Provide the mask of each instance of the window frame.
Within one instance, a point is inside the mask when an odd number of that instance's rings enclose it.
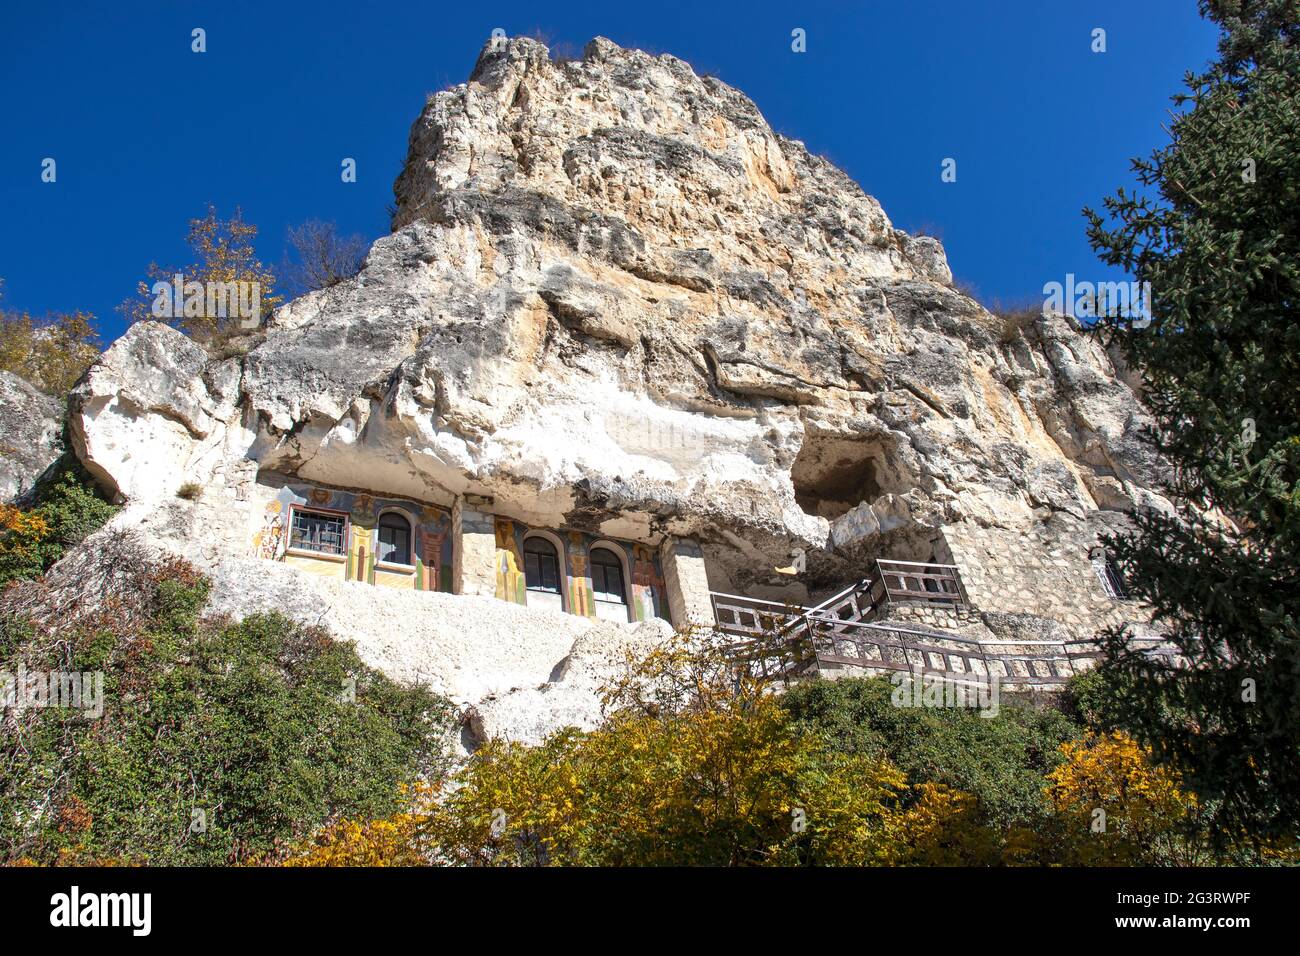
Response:
[[[400,509],[390,507],[380,512],[376,519],[375,528],[375,557],[377,565],[384,565],[405,570],[414,568],[414,523],[408,515]],[[384,519],[391,516],[399,519],[405,523],[406,545],[404,556],[405,560],[397,561],[390,558],[379,558],[380,548],[383,543],[380,537]]]
[[[563,553],[559,545],[547,535],[530,531],[523,539],[521,551],[524,566],[525,590],[558,595],[563,599],[565,579],[563,560]],[[543,552],[529,552],[529,543],[534,540],[542,543],[550,549],[550,556],[555,561],[555,588],[544,586],[545,576],[539,563],[537,576],[543,582],[536,586],[529,581],[528,566],[528,557],[530,553],[542,556]]]
[[[346,560],[350,543],[351,522],[347,512],[319,507],[291,504],[289,508],[289,524],[286,545],[286,553],[291,553],[334,560]],[[338,552],[304,546],[295,543],[295,525],[299,514],[317,516],[341,521],[340,549]]]
[[[591,575],[591,583],[593,599],[611,605],[629,606],[627,563],[617,550],[607,544],[599,543],[591,546],[588,551],[588,563]],[[597,565],[596,554],[599,550],[611,555],[612,561],[600,563],[602,584],[608,585],[608,571],[611,567],[617,571],[621,590],[617,599],[606,596],[614,593],[597,587],[596,572]]]
[[[1089,556],[1095,574],[1107,596],[1113,600],[1120,601],[1130,600],[1127,588],[1127,583],[1124,571],[1111,554],[1098,546]]]

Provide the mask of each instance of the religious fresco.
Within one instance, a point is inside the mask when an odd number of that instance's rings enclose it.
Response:
[[[644,621],[656,617],[669,619],[666,587],[659,561],[658,555],[644,544],[631,545],[632,593],[631,597],[634,621]]]
[[[278,490],[274,499],[267,503],[260,527],[253,533],[250,550],[254,556],[282,561],[286,553],[290,507],[296,506],[346,514],[350,525],[342,574],[346,579],[376,583],[375,530],[379,515],[386,511],[399,511],[412,524],[414,572],[412,583],[413,589],[451,592],[452,544],[450,513],[444,509],[400,499],[391,499],[364,494],[296,484],[287,484]]]
[[[423,506],[420,511],[420,517],[414,528],[414,548],[416,555],[417,576],[416,589],[452,593],[452,555],[451,514],[441,509],[430,506]],[[433,561],[426,560],[426,555],[435,557]]]
[[[272,560],[287,560],[313,571],[354,581],[451,593],[453,539],[450,513],[444,509],[400,499],[389,499],[361,492],[342,491],[293,483],[282,486],[265,506],[260,524],[251,537],[250,554]],[[610,541],[577,530],[557,529],[566,611],[582,616],[598,616],[590,575],[591,550],[596,543],[621,551],[625,561],[625,586],[630,620],[639,622],[654,618],[669,619],[665,584],[657,550],[646,544]],[[288,552],[290,509],[295,506],[318,509],[348,517],[346,552],[341,560],[299,551]],[[495,595],[499,599],[526,606],[527,596],[523,557],[523,540],[532,529],[510,518],[495,517]],[[414,573],[376,563],[378,518],[389,509],[401,512],[412,524]]]
[[[588,540],[580,532],[570,531],[568,535],[568,545],[566,549],[567,565],[567,577],[569,585],[569,609],[571,613],[591,617],[597,616],[591,589],[589,566]]]
[[[253,535],[251,545],[251,554],[256,557],[275,560],[283,554],[285,544],[288,509],[279,499],[267,503],[260,527]]]
[[[350,508],[337,510],[349,510],[350,529],[348,551],[347,579],[375,584],[375,552],[374,529],[377,518],[372,497],[366,493],[351,498]],[[343,495],[338,495],[338,504],[348,503]],[[330,504],[321,503],[319,507],[330,507]],[[331,504],[336,500],[331,498]]]
[[[526,604],[525,576],[522,570],[522,539],[523,529],[517,529],[511,519],[497,518],[494,525],[496,546],[496,587],[495,596],[499,599],[522,605]]]
[[[627,542],[614,542],[575,530],[555,530],[561,542],[560,565],[565,575],[564,588],[567,612],[595,618],[596,610],[590,576],[590,550],[599,541],[604,546],[614,545],[623,552],[630,579],[625,584],[632,621],[644,621],[656,617],[668,620],[669,616],[664,579],[656,550],[647,545]],[[527,604],[527,595],[522,556],[524,538],[532,529],[513,519],[499,517],[495,519],[496,553],[496,597],[519,604]]]

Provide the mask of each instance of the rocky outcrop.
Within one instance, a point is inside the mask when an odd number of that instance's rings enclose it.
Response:
[[[1072,319],[1052,315],[1009,325],[954,288],[941,244],[894,229],[880,205],[834,166],[772,130],[746,96],[671,56],[653,56],[597,38],[579,60],[558,63],[534,40],[489,43],[468,82],[431,97],[411,131],[407,161],[397,183],[393,234],[375,243],[357,277],[279,308],[262,343],[243,358],[212,362],[184,336],[158,324],[138,323],[102,357],[71,398],[76,453],[139,517],[171,507],[182,483],[196,483],[217,512],[192,525],[193,539],[214,568],[245,546],[223,540],[222,529],[248,527],[248,487],[269,473],[336,488],[364,489],[447,507],[463,500],[530,524],[650,543],[666,535],[698,539],[715,589],[804,599],[857,576],[871,557],[942,561],[944,528],[956,525],[1025,536],[1064,519],[1087,531],[1093,515],[1166,505],[1158,490],[1165,468],[1141,437],[1149,418],[1106,354]],[[776,571],[801,550],[807,566],[796,581]]]
[[[10,502],[29,491],[47,467],[57,459],[63,450],[61,437],[64,411],[62,402],[40,391],[20,377],[0,370],[0,503]]]
[[[511,502],[534,523],[598,526],[616,519],[627,534],[660,530],[734,542],[735,559],[719,563],[736,589],[763,583],[754,567],[782,564],[795,546],[815,554],[813,580],[838,578],[886,533],[923,552],[929,530],[951,521],[1012,524],[1054,513],[1154,504],[1161,466],[1138,434],[1149,419],[1102,349],[1066,317],[1048,317],[1014,331],[953,288],[940,244],[894,230],[877,202],[830,164],[771,130],[748,98],[670,56],[652,56],[595,39],[579,62],[552,63],[543,45],[521,38],[486,47],[468,83],[432,97],[412,131],[392,236],[375,243],[359,277],[285,305],[246,362],[205,366],[193,345],[144,325],[113,349],[78,397],[78,443],[100,472],[150,493],[221,466],[218,442],[264,467],[327,483],[373,487],[439,501],[469,492]],[[114,421],[137,443],[144,420],[172,469],[125,464]]]
[[[121,501],[166,499],[188,479],[210,480],[223,464],[226,450],[220,441],[240,419],[237,387],[241,371],[237,361],[210,362],[204,349],[181,333],[160,323],[137,323],[101,357],[71,395],[70,431],[72,444],[79,458],[104,489]],[[237,444],[228,451],[240,459],[245,449]]]

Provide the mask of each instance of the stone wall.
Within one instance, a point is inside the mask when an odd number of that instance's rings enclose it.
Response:
[[[984,641],[993,640],[995,636],[984,623],[982,614],[978,609],[966,607],[954,607],[932,604],[895,602],[883,605],[874,619],[882,623],[889,623],[926,630],[938,630]]]
[[[1144,617],[1136,604],[1109,596],[1094,566],[1094,555],[1098,554],[1100,533],[1120,530],[1128,520],[1118,512],[1096,512],[1082,520],[1063,513],[1020,531],[965,522],[946,526],[942,533],[951,563],[958,567],[970,602],[979,611],[1047,618],[1065,625],[1075,637],[1091,637],[1102,627]]]
[[[694,625],[711,626],[714,620],[704,556],[698,544],[689,540],[666,538],[660,550],[672,620],[679,629]]]
[[[460,595],[495,596],[497,571],[495,528],[493,516],[458,498],[452,508],[453,550],[453,593]]]

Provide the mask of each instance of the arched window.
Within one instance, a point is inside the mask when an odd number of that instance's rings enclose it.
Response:
[[[607,548],[600,547],[592,549],[590,553],[592,584],[595,600],[621,604],[627,603],[622,564],[617,556]]]
[[[378,542],[375,555],[378,561],[404,565],[411,565],[411,554],[410,550],[411,532],[409,521],[400,514],[393,512],[386,512],[380,516],[378,523]]]
[[[544,537],[533,535],[524,540],[523,550],[526,590],[560,594],[560,580],[558,554],[554,545]]]

